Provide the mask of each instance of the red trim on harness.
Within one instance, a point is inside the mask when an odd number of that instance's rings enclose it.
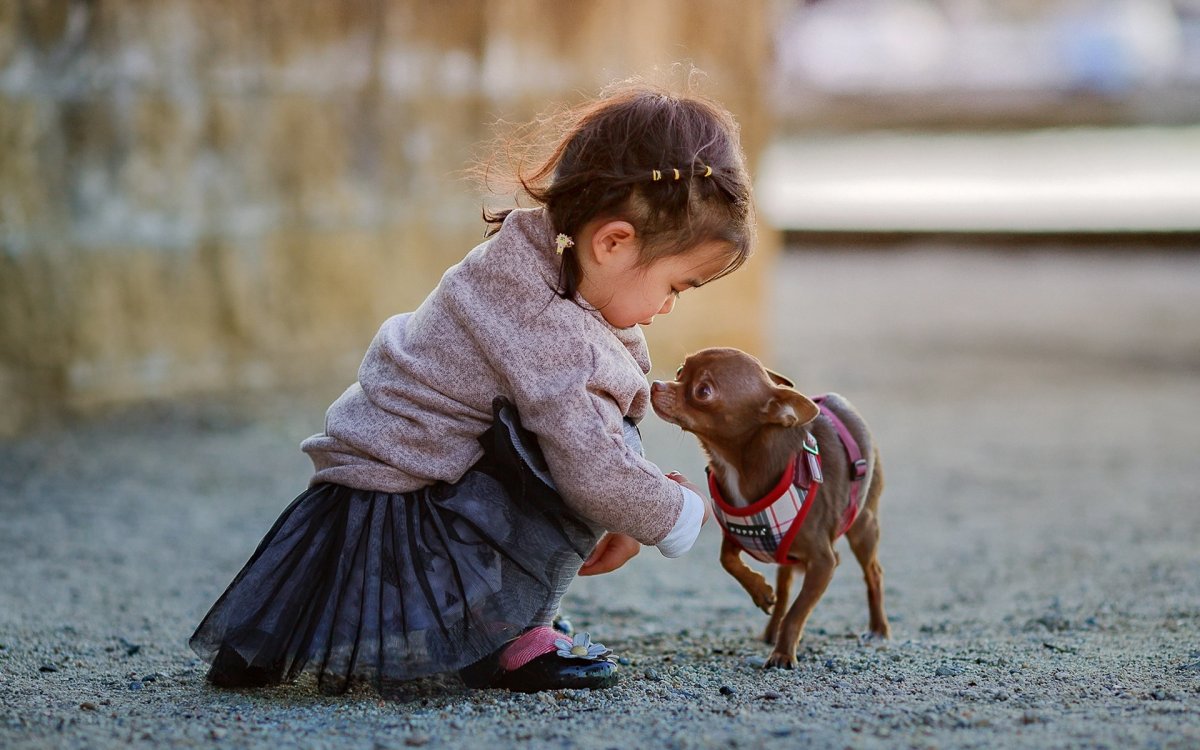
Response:
[[[748,517],[765,510],[800,480],[799,461],[803,455],[807,461],[805,451],[793,455],[775,487],[763,498],[749,506],[741,507],[729,505],[722,496],[713,471],[708,472],[710,494],[714,502],[727,514],[736,517]],[[798,533],[813,503],[814,498],[821,482],[821,459],[819,453],[813,453],[817,470],[809,483],[799,509],[779,541],[774,558],[777,564],[790,564],[787,556],[792,542]],[[742,550],[758,559],[754,551],[748,549],[739,542],[736,536],[722,526],[723,535],[728,538]]]
[[[730,515],[741,517],[753,515],[766,509],[785,493],[792,485],[796,474],[798,455],[793,455],[789,462],[778,483],[765,497],[746,507],[740,507],[729,505],[722,497],[713,471],[708,474],[710,493],[713,500],[722,510]]]
[[[799,511],[786,532],[781,538],[775,554],[776,563],[781,565],[789,564],[788,555],[792,543],[798,534],[805,519],[813,504],[814,497],[821,482],[814,476],[810,483]],[[816,461],[819,469],[821,462],[820,455],[816,454]],[[794,474],[791,481],[795,481]]]

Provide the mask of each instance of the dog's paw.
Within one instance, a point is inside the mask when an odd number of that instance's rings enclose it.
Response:
[[[881,630],[872,630],[860,635],[860,640],[873,643],[886,641],[891,639],[890,627],[885,627]]]
[[[768,589],[762,596],[755,596],[754,599],[755,604],[765,613],[769,615],[772,614],[775,603],[775,599],[774,592]]]
[[[775,593],[771,586],[763,579],[758,582],[758,584],[749,592],[754,603],[767,614],[771,614],[776,601]]]
[[[797,660],[794,654],[782,652],[777,649],[770,654],[763,667],[769,669],[775,668],[792,670],[796,668],[797,664]]]

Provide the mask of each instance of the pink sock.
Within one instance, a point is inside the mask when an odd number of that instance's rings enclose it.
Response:
[[[538,657],[556,650],[555,640],[567,639],[563,634],[547,626],[541,626],[528,631],[509,644],[499,658],[500,667],[506,671],[512,671],[518,669]]]

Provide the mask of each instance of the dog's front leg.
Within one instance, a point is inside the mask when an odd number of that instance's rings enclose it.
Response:
[[[791,585],[795,571],[793,565],[778,565],[775,592],[775,597],[780,606],[773,607],[768,624],[763,635],[763,641],[771,644],[775,643],[780,627],[787,609],[787,605],[790,595]]]
[[[775,595],[771,587],[761,574],[749,568],[741,558],[741,548],[726,536],[722,542],[720,560],[724,569],[738,581],[749,594],[756,605],[769,615],[776,600]]]
[[[832,579],[837,563],[837,556],[830,547],[826,554],[814,555],[809,558],[800,593],[788,611],[778,632],[774,648],[764,667],[792,669],[796,666],[796,652],[798,644],[802,637],[806,621]]]

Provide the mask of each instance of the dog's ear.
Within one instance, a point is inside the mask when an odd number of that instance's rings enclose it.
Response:
[[[795,388],[795,384],[790,379],[768,368],[764,368],[770,379],[773,382],[777,385],[785,386],[791,388]]]
[[[777,388],[775,394],[764,407],[764,416],[767,423],[780,425],[788,428],[809,423],[819,415],[819,407],[804,395],[789,388]]]

